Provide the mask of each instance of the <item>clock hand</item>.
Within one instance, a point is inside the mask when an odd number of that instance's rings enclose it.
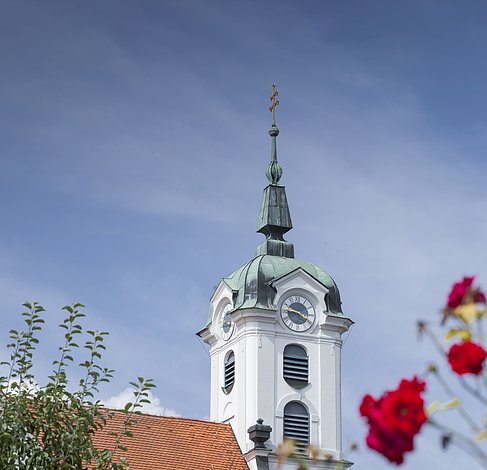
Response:
[[[296,310],[291,308],[287,308],[287,311],[290,312],[295,313],[299,315],[306,320],[308,319],[308,316],[299,311]]]

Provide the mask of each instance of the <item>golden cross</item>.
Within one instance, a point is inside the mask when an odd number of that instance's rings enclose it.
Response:
[[[277,97],[279,93],[274,83],[272,86],[272,94],[270,98],[271,104],[269,108],[269,110],[272,114],[272,125],[275,126],[275,116],[276,108],[279,104],[279,99],[278,101]]]

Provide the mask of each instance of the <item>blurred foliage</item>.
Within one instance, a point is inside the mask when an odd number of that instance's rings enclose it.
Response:
[[[113,417],[113,412],[105,408],[96,397],[101,384],[108,383],[113,376],[113,370],[101,366],[100,362],[105,349],[104,340],[108,333],[92,330],[83,330],[81,323],[85,315],[82,311],[83,305],[79,303],[63,307],[66,317],[59,326],[63,334],[62,344],[58,347],[59,357],[52,362],[53,369],[45,385],[40,385],[33,373],[34,364],[33,359],[39,340],[38,336],[44,324],[44,308],[36,302],[23,304],[26,310],[21,314],[25,325],[23,330],[9,330],[10,343],[6,346],[10,352],[10,360],[0,363],[0,468],[4,470],[17,470],[40,469],[46,470],[73,469],[120,470],[128,468],[128,463],[120,454],[125,450],[124,439],[132,436],[131,428],[142,404],[149,403],[149,390],[154,387],[152,380],[140,377],[132,383],[134,399],[124,407],[125,417],[118,433],[111,433],[114,443],[112,449],[98,449],[92,440],[94,433],[101,431]],[[77,366],[83,371],[81,379],[73,386],[69,379],[69,367],[75,364],[76,352],[83,357]]]

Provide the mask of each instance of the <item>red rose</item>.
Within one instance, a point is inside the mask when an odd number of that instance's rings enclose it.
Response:
[[[366,443],[368,447],[380,453],[390,461],[398,465],[404,463],[404,454],[414,449],[413,437],[404,436],[398,433],[387,431],[379,427],[371,427],[366,438]]]
[[[400,465],[403,461],[403,454],[414,449],[413,437],[419,432],[426,419],[426,415],[424,411],[424,402],[421,396],[426,384],[415,377],[411,380],[402,380],[396,390],[386,391],[377,401],[369,395],[364,396],[360,408],[360,414],[368,419],[369,429],[366,440],[367,446],[382,454],[390,461]]]
[[[426,418],[424,410],[424,402],[420,395],[424,390],[425,386],[424,382],[419,382],[415,376],[411,381],[402,379],[397,390],[384,393],[382,400],[383,418],[389,428],[397,430],[402,434],[412,436],[418,433]]]
[[[487,353],[482,346],[471,341],[464,341],[461,343],[452,345],[448,353],[448,361],[453,371],[460,375],[469,373],[479,375],[483,369],[483,363],[487,357]]]
[[[482,292],[480,288],[478,288],[474,290],[474,302],[477,303],[487,303],[486,297],[483,291]]]
[[[465,276],[461,281],[454,283],[450,292],[448,296],[447,307],[448,307],[453,309],[464,303],[464,300],[477,303],[486,303],[486,297],[480,288],[471,288],[476,276],[470,276],[472,277]],[[466,300],[467,293],[469,295]]]

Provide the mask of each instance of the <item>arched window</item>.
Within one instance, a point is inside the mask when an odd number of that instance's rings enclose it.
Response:
[[[224,364],[224,385],[222,388],[225,393],[230,393],[233,387],[235,380],[235,356],[233,351],[230,351],[227,355]]]
[[[306,407],[302,403],[295,401],[291,401],[284,407],[284,432],[283,439],[294,439],[297,449],[302,450],[309,444],[309,413]]]
[[[303,347],[296,344],[291,344],[284,347],[283,362],[283,376],[288,384],[295,388],[303,388],[309,383],[309,362],[307,352]]]

